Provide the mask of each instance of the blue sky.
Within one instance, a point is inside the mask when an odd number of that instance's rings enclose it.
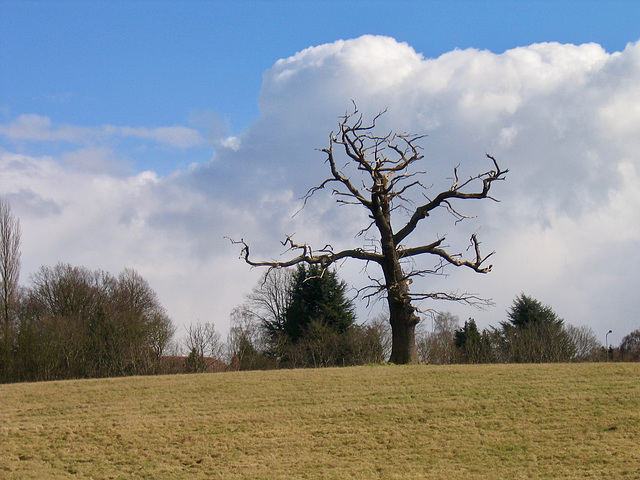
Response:
[[[23,284],[38,267],[62,261],[117,272],[130,265],[148,278],[178,326],[198,320],[214,322],[224,332],[228,328],[230,311],[241,303],[261,272],[246,268],[224,236],[252,238],[266,257],[277,257],[279,242],[289,232],[320,242],[353,243],[343,225],[360,220],[356,213],[333,211],[331,199],[319,200],[293,219],[305,190],[323,180],[323,163],[317,152],[353,98],[366,113],[388,108],[388,127],[429,135],[424,147],[433,157],[432,173],[445,180],[456,163],[479,169],[485,150],[498,155],[512,172],[499,193],[502,204],[477,207],[478,220],[460,232],[460,239],[480,228],[488,249],[497,251],[494,272],[485,278],[457,272],[424,285],[426,289],[470,290],[495,299],[496,308],[479,313],[448,305],[426,307],[452,311],[463,320],[473,315],[483,327],[500,322],[514,297],[522,291],[552,305],[567,322],[591,327],[598,335],[612,327],[614,343],[639,325],[640,300],[629,300],[629,286],[639,282],[627,265],[640,263],[640,222],[635,207],[640,201],[640,106],[640,3],[633,1],[373,1],[270,1],[206,2],[0,1],[0,168],[0,195],[9,199],[23,226]],[[341,274],[357,285],[359,265],[344,265]],[[452,229],[444,219],[425,234]],[[361,319],[377,314],[380,304],[370,311],[360,307]],[[452,247],[464,251],[465,244],[453,235]]]
[[[158,125],[187,122],[191,114],[208,109],[222,116],[235,134],[241,132],[258,114],[256,99],[260,90],[262,73],[276,61],[311,46],[373,33],[405,42],[427,57],[436,57],[455,48],[477,48],[499,53],[513,47],[548,41],[578,44],[595,41],[611,52],[621,50],[638,35],[640,5],[633,1],[372,1],[273,1],[203,2],[15,1],[0,1],[0,57],[3,71],[0,80],[0,105],[11,112],[36,112],[69,123],[83,125],[103,124]]]

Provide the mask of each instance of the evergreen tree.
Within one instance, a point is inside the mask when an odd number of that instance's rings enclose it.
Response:
[[[474,319],[470,319],[464,323],[463,327],[455,331],[454,338],[455,344],[460,354],[462,361],[466,363],[486,363],[492,360],[491,344],[488,333],[484,331],[480,334]]]
[[[558,327],[562,327],[563,320],[558,318],[556,314],[550,306],[545,305],[533,298],[521,293],[516,299],[508,313],[509,323],[516,328],[523,328],[529,325],[536,324],[541,324]]]
[[[575,347],[564,327],[563,320],[559,318],[550,306],[544,305],[536,299],[520,293],[508,313],[509,322],[502,322],[502,335],[508,354],[509,360],[517,362],[555,362],[568,361],[574,356]]]
[[[319,322],[327,326],[330,330],[343,334],[355,321],[355,315],[353,303],[346,296],[347,283],[339,280],[335,272],[315,265],[309,265],[299,264],[292,280],[289,302],[284,314],[283,333],[292,343],[296,343],[305,336],[310,325],[315,322]]]

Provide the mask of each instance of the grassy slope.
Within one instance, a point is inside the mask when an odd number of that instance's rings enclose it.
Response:
[[[0,385],[0,478],[147,478],[151,479],[338,478],[447,478],[639,478],[640,463],[640,364],[608,364],[561,365],[419,366],[381,366],[338,369],[250,372]]]

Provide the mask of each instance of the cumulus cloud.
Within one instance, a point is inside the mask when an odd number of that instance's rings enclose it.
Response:
[[[281,238],[294,232],[300,241],[319,244],[350,245],[363,225],[362,212],[350,207],[337,208],[330,196],[319,194],[294,218],[305,192],[327,176],[323,154],[314,149],[326,147],[329,134],[354,100],[366,117],[387,108],[379,124],[382,132],[390,129],[428,135],[423,141],[428,181],[435,189],[448,187],[455,164],[465,176],[488,168],[485,152],[492,153],[510,172],[506,181],[495,186],[495,195],[502,201],[470,204],[465,212],[479,217],[456,226],[444,212],[420,232],[422,242],[448,231],[451,247],[463,251],[471,233],[478,231],[486,251],[496,250],[493,272],[485,277],[453,268],[449,277],[427,278],[415,288],[472,291],[494,299],[497,307],[481,313],[453,305],[427,305],[478,319],[483,326],[500,322],[516,294],[524,292],[552,305],[569,323],[590,325],[598,334],[611,328],[621,336],[638,327],[637,318],[630,316],[640,305],[630,288],[638,281],[631,267],[640,262],[637,206],[640,199],[640,43],[631,44],[622,52],[608,53],[598,45],[533,44],[498,53],[472,49],[451,51],[436,58],[426,58],[410,46],[386,37],[366,36],[312,47],[278,61],[264,73],[259,102],[261,116],[243,133],[234,137],[216,121],[207,120],[218,147],[210,163],[193,165],[163,178],[150,172],[97,171],[78,167],[89,155],[113,163],[114,151],[86,149],[85,140],[93,136],[130,136],[186,149],[201,144],[203,137],[191,127],[80,127],[57,125],[45,116],[25,115],[0,128],[0,136],[25,142],[61,140],[79,145],[58,156],[24,156],[6,148],[0,154],[3,171],[0,188],[9,196],[24,225],[23,257],[29,268],[60,260],[116,270],[130,264],[148,277],[178,323],[209,319],[226,330],[229,310],[240,303],[261,272],[246,268],[224,236],[243,237],[254,245],[255,254],[278,259]],[[351,283],[363,282],[359,264],[344,264],[344,275]]]

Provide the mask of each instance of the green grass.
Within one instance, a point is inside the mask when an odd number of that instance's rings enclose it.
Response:
[[[640,364],[578,364],[458,366],[376,366],[336,369],[248,372],[0,385],[0,479],[88,478],[101,479],[237,479],[272,478],[373,479],[436,478],[637,478],[640,474]]]

